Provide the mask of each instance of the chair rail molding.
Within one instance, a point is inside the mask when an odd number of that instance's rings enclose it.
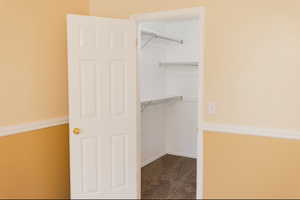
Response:
[[[300,140],[300,131],[292,130],[279,129],[261,128],[247,126],[233,125],[223,124],[209,123],[205,123],[202,130],[206,131],[222,133],[233,134],[249,135],[256,136],[269,137],[283,139],[293,139]]]
[[[57,118],[46,120],[39,121],[35,122],[26,123],[18,125],[10,126],[1,126],[0,129],[0,137],[3,136],[13,135],[16,134],[27,132],[51,127],[66,124],[68,123],[68,117],[60,117],[62,118]]]

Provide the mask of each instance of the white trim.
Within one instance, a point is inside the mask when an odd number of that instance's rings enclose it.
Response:
[[[158,159],[167,154],[166,152],[162,152],[158,154],[142,162],[142,167],[143,167]]]
[[[143,167],[153,162],[154,161],[159,159],[164,156],[168,154],[171,155],[184,157],[196,159],[197,157],[198,156],[189,153],[179,152],[162,152],[142,162],[142,167]]]
[[[136,193],[129,194],[119,193],[113,194],[109,194],[101,192],[102,193],[98,192],[94,193],[78,194],[71,194],[71,199],[76,199],[80,200],[87,199],[137,199]]]
[[[168,152],[167,154],[171,155],[184,157],[188,158],[197,159],[197,155],[189,153],[183,152]]]
[[[275,129],[261,128],[244,126],[232,125],[223,124],[205,123],[204,126],[204,130],[206,131],[210,131],[222,133],[236,134],[247,135],[276,138],[285,139],[291,139],[300,140],[300,131],[288,130],[279,129]]]
[[[26,132],[37,130],[50,127],[61,125],[68,123],[68,117],[61,117],[63,118],[58,118],[47,120],[29,123],[14,126],[10,126],[0,127],[0,137],[3,136],[5,136],[17,134],[21,133]]]
[[[197,187],[196,196],[197,199],[204,199],[204,147],[203,128],[205,107],[204,106],[204,91],[205,85],[204,87],[205,79],[205,52],[204,54],[205,48],[205,23],[206,11],[204,7],[202,7],[196,12],[200,12],[200,14],[198,14],[199,19],[200,35],[199,45],[200,55],[198,62],[199,62],[199,77],[198,100],[198,126],[197,149],[197,179],[196,177],[197,182],[196,187]]]
[[[203,120],[204,106],[203,102],[204,92],[204,70],[205,66],[204,55],[204,44],[205,24],[204,26],[205,20],[205,7],[194,7],[192,8],[180,9],[168,11],[164,11],[148,13],[134,15],[129,18],[137,24],[141,22],[146,22],[160,20],[172,20],[193,19],[195,18],[199,19],[199,26],[201,34],[200,35],[200,42],[199,44],[200,48],[199,67],[199,71],[200,77],[199,78],[199,82],[200,88],[199,86],[198,117],[198,122],[199,132],[197,140],[198,141],[197,146],[197,199],[203,199],[204,195],[204,189],[203,191],[204,183],[203,172],[204,168],[203,151]],[[141,138],[139,138],[138,143],[138,147],[141,148]],[[141,123],[140,115],[138,112],[138,123]],[[138,44],[140,45],[141,38],[138,35]],[[140,52],[140,46],[138,46],[137,54],[141,53]],[[138,33],[142,30],[137,29]],[[138,103],[140,103],[140,99],[138,99]],[[136,78],[139,80],[139,77]]]

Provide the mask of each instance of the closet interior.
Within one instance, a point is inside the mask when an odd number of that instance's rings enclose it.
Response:
[[[200,33],[198,20],[195,19],[161,21],[139,23],[140,42],[139,57],[139,72],[141,107],[141,121],[142,174],[142,198],[196,198],[196,165],[198,113],[198,97],[199,77]]]

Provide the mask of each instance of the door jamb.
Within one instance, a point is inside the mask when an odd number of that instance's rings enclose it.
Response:
[[[204,121],[203,117],[204,113],[204,71],[205,67],[204,56],[204,43],[205,25],[204,27],[205,19],[205,7],[196,7],[192,8],[180,9],[175,10],[146,13],[130,16],[130,20],[136,25],[138,34],[140,31],[138,27],[139,22],[144,22],[158,20],[166,20],[187,19],[196,18],[199,20],[200,36],[200,41],[199,72],[198,107],[198,117],[197,156],[197,196],[196,194],[197,199],[204,199],[204,175],[203,177],[204,169],[204,148],[203,150],[204,140],[203,135],[204,129]],[[137,124],[138,128],[137,143],[137,150],[138,154],[137,165],[139,170],[141,167],[141,128],[140,126],[141,122],[139,90],[139,83],[137,94],[138,94],[137,107],[138,105],[137,114]],[[139,198],[141,194],[141,173],[138,169],[137,181],[138,190]],[[137,44],[140,44],[140,33],[138,35]],[[137,59],[140,50],[140,47],[137,47]],[[139,73],[137,73],[137,84],[139,81]],[[139,61],[137,60],[137,69],[139,65]],[[139,69],[136,70],[139,71]]]

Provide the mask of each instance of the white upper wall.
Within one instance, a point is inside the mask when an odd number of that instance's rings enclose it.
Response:
[[[167,44],[168,51],[166,51],[165,60],[165,61],[170,62],[193,62],[198,61],[200,53],[199,52],[200,35],[199,24],[198,20],[184,20],[182,21],[170,21],[164,26],[165,28],[166,29],[162,30],[162,34],[166,34],[168,36],[183,40],[183,44],[179,45],[175,43],[169,42]]]
[[[141,50],[140,57],[140,64],[139,68],[140,72],[140,94],[142,100],[163,97],[161,96],[165,96],[165,70],[159,67],[159,62],[165,59],[166,45],[159,40],[154,39],[146,46]],[[162,32],[163,26],[159,23],[146,23],[141,25],[141,29],[148,30],[155,32]],[[151,38],[147,36],[142,38],[142,45],[144,44]]]

